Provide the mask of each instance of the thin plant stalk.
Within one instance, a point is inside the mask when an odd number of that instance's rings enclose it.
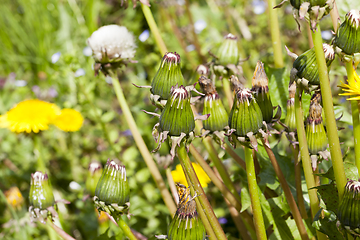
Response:
[[[189,186],[193,187],[197,196],[196,200],[198,212],[199,211],[203,210],[213,230],[215,235],[218,240],[225,240],[227,239],[222,228],[221,227],[216,216],[215,215],[211,206],[202,187],[194,170],[190,160],[188,156],[184,143],[181,143],[177,149],[177,153],[184,172],[189,178],[190,181]]]
[[[222,180],[226,186],[230,191],[238,200],[240,203],[241,201],[240,197],[232,181],[231,180],[229,175],[224,165],[218,156],[217,152],[212,142],[210,137],[206,137],[203,141],[203,143],[208,153],[210,158],[220,175]]]
[[[339,195],[339,200],[341,200],[344,193],[344,188],[347,182],[345,175],[341,150],[339,140],[335,117],[333,104],[332,95],[326,63],[323,49],[321,31],[319,24],[316,24],[317,30],[312,33],[313,40],[317,63],[319,71],[320,84],[323,106],[325,115],[325,119],[327,128],[327,135],[329,142],[332,163],[334,171],[334,174]]]
[[[240,157],[238,155],[227,143],[225,146],[225,150],[239,165],[244,169],[246,169],[246,165],[244,160]]]
[[[120,216],[117,222],[118,225],[122,230],[125,236],[131,240],[137,240],[137,239],[133,233],[132,232],[130,228],[127,224],[122,218],[122,216]]]
[[[291,145],[291,149],[293,153],[294,159],[295,171],[294,169],[295,175],[295,182],[297,198],[299,209],[303,219],[307,219],[308,217],[307,213],[303,196],[302,186],[301,171],[301,165],[299,159],[299,150],[298,146],[295,146]]]
[[[211,225],[210,224],[204,211],[202,208],[198,208],[199,205],[200,207],[200,203],[196,196],[195,198],[195,200],[197,207],[197,211],[204,226],[207,234],[210,240],[217,240],[217,239]],[[188,184],[188,186],[191,186],[191,182],[188,175],[185,174],[186,180]],[[195,196],[195,191],[193,187],[190,187],[190,191],[192,196]]]
[[[161,55],[165,55],[166,51],[167,53],[167,48],[160,34],[160,32],[155,21],[152,13],[150,8],[144,4],[141,4],[141,7],[146,20],[149,26],[151,31],[155,38],[155,41],[157,45],[159,48]]]
[[[239,212],[234,206],[232,206],[230,202],[225,198],[226,199],[224,199],[227,205],[231,216],[235,224],[235,225],[239,232],[243,240],[250,240],[252,239],[247,230],[247,226],[245,225]],[[214,172],[218,178],[222,178],[221,177],[219,173],[216,168],[213,168]]]
[[[33,136],[34,152],[34,154],[37,160],[37,171],[41,171],[44,173],[46,172],[47,168],[46,169],[46,164],[42,154],[41,150],[43,146],[42,145],[40,135],[39,137],[37,133],[36,135],[34,132]]]
[[[171,171],[171,169],[169,168],[166,169],[166,174],[170,190],[174,200],[177,205],[179,201],[179,198],[175,184],[175,183],[172,176]]]
[[[359,101],[357,100],[351,100],[350,103],[351,103],[351,107],[353,124],[354,146],[355,158],[355,163],[358,169],[358,170],[360,174],[360,126],[359,113],[359,109],[358,104],[359,106]],[[346,62],[345,65],[347,73],[348,78],[348,82],[350,85],[354,85],[355,81],[353,71],[353,66],[352,62]]]
[[[247,224],[247,228],[249,232],[254,233],[254,226],[251,221],[252,220],[250,215],[245,211],[241,212],[242,204],[241,206],[241,201],[237,201],[239,200],[233,195],[222,181],[216,175],[209,165],[206,162],[201,155],[196,149],[193,145],[190,145],[190,151],[195,160],[202,168],[209,177],[214,184],[220,191],[224,197],[224,199],[228,200],[235,209],[239,212],[244,219]]]
[[[233,91],[231,90],[230,83],[229,79],[227,77],[223,77],[222,81],[223,85],[223,90],[225,94],[227,101],[228,109],[231,109],[232,108],[233,100]]]
[[[304,119],[303,114],[303,110],[301,104],[301,98],[302,88],[301,91],[299,86],[296,89],[295,102],[295,106],[296,124],[299,146],[302,163],[305,177],[309,196],[312,216],[313,218],[319,210],[319,200],[317,196],[317,189],[313,188],[316,187],[315,181],[312,169],[310,156],[309,154],[308,147],[306,139],[305,129],[303,119]],[[318,231],[316,231],[318,239],[319,240],[327,239],[325,235]]]
[[[255,229],[257,237],[258,240],[265,240],[267,239],[265,226],[260,202],[260,198],[258,190],[257,180],[256,179],[255,168],[253,158],[252,149],[248,148],[249,147],[244,147],[245,156],[246,168],[247,175],[248,181],[249,192],[251,200],[251,204],[253,211]]]
[[[159,189],[163,199],[172,216],[176,213],[176,206],[170,194],[160,173],[142,137],[140,133],[130,110],[123,93],[119,80],[114,76],[112,76],[112,81],[115,92],[120,106],[122,110],[126,120],[134,139],[137,146],[156,184],[158,189]]]
[[[283,190],[293,216],[302,239],[304,240],[308,240],[309,238],[303,221],[299,210],[297,206],[294,198],[292,194],[289,186],[285,178],[273,152],[265,143],[265,139],[262,139],[263,145],[268,155],[276,174]]]
[[[47,219],[47,225],[53,229],[62,239],[67,240],[75,240],[75,238],[74,238],[68,234],[62,229],[57,226],[49,219],[48,221]]]
[[[170,22],[172,30],[173,30],[174,34],[178,41],[182,49],[188,62],[195,68],[197,67],[197,63],[193,57],[192,58],[190,54],[186,49],[186,44],[183,37],[182,38],[182,34],[175,21],[176,17],[174,17],[174,14],[170,13],[170,9],[165,9],[161,8],[160,10],[165,16],[168,22]]]
[[[269,23],[271,33],[271,37],[274,55],[274,64],[275,68],[283,68],[284,66],[283,56],[282,49],[283,47],[281,41],[280,35],[280,31],[277,12],[279,11],[278,9],[274,9],[275,4],[276,6],[275,0],[268,0],[268,11],[269,19],[270,25]]]
[[[193,36],[193,43],[195,47],[195,49],[198,55],[202,62],[202,63],[206,63],[207,61],[205,57],[201,52],[201,47],[198,38],[198,36],[195,31],[194,24],[194,23],[190,9],[190,7],[189,0],[185,0],[185,10],[189,20],[190,25],[189,23],[190,30]]]

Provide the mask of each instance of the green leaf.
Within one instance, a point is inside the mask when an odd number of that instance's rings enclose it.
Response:
[[[345,174],[348,181],[351,180],[358,180],[358,170],[355,164],[354,163],[346,162],[345,161],[344,166]],[[328,179],[335,181],[335,179],[333,167],[330,167],[328,171],[326,173],[320,174],[315,174],[322,177],[330,178]]]
[[[337,209],[339,202],[338,192],[335,184],[334,183],[330,183],[332,184],[321,185],[314,188],[318,189],[318,193],[320,194],[321,198],[324,202],[327,210],[337,212]]]
[[[116,114],[114,111],[108,111],[110,112],[106,112],[101,116],[101,120],[105,123],[107,123],[111,121],[115,118]]]
[[[248,190],[248,188],[247,187],[243,187],[241,190],[241,201],[242,207],[240,212],[242,212],[249,208],[251,205],[251,201],[250,196]]]
[[[281,107],[282,113],[282,117],[280,118],[284,118],[286,114],[286,108],[288,97],[288,87],[290,78],[289,77],[290,75],[288,71],[287,72],[285,68],[278,69],[269,67],[270,66],[265,66],[265,70],[267,75],[269,79],[269,90],[273,106],[275,106],[279,105]]]
[[[348,123],[346,124],[353,125],[352,121],[352,117],[349,113],[345,106],[336,105],[338,106],[334,106],[334,111],[336,119],[337,118],[342,117],[338,120],[341,122]]]
[[[328,211],[324,209],[320,209],[317,213],[314,218],[313,224],[312,225],[319,231],[325,234],[329,237],[330,240],[339,240],[346,239],[342,233],[340,232],[336,223],[337,222],[337,218],[335,213],[331,211]]]

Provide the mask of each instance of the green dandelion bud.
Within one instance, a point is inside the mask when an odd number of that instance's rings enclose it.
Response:
[[[264,66],[262,62],[258,61],[254,74],[252,81],[252,89],[251,89],[254,95],[261,110],[263,116],[263,120],[267,123],[271,122],[273,118],[273,106],[271,101],[270,96],[268,85],[269,81],[265,72]]]
[[[195,126],[195,122],[193,113],[190,104],[190,93],[186,90],[184,86],[178,87],[171,87],[171,96],[167,102],[161,114],[160,119],[160,127],[162,131],[167,131],[169,136],[179,136],[182,134],[188,134],[194,130]]]
[[[309,151],[311,155],[316,155],[326,150],[328,142],[326,134],[323,123],[322,114],[322,108],[320,104],[321,102],[321,97],[320,93],[315,93],[312,97],[310,105],[309,114],[306,125],[306,138],[308,145]],[[314,170],[317,166],[317,157],[312,157],[312,164]]]
[[[224,37],[224,40],[220,46],[217,52],[218,61],[220,65],[227,66],[228,64],[232,64],[236,65],[238,63],[239,59],[239,52],[237,44],[237,37],[230,33]]]
[[[306,89],[311,91],[313,88],[317,88],[320,83],[319,74],[319,69],[317,65],[315,52],[314,47],[297,57],[293,64],[293,69],[291,70],[290,83],[291,85],[295,81]],[[333,47],[327,44],[323,44],[323,50],[324,50],[327,67],[330,66],[335,57],[335,53]]]
[[[352,234],[357,235],[355,236],[360,236],[360,182],[351,180],[347,182],[345,188],[345,192],[341,201],[339,205],[338,212],[338,218],[342,226],[348,231]]]
[[[340,52],[345,55],[352,55],[360,52],[360,11],[356,10],[352,10],[346,14],[344,22],[342,23],[338,29],[334,40],[334,44],[336,47],[337,52]]]
[[[165,54],[162,60],[159,68],[152,81],[151,86],[151,92],[152,94],[151,99],[157,106],[160,101],[164,100],[168,100],[171,95],[170,93],[172,86],[179,85],[184,85],[184,80],[183,76],[181,72],[180,63],[180,55],[175,52],[170,52]],[[164,103],[160,104],[164,106]]]
[[[176,182],[177,186],[179,195],[179,201],[175,215],[171,222],[169,226],[168,233],[168,240],[177,240],[181,239],[192,240],[204,240],[206,236],[205,229],[202,222],[199,218],[196,209],[196,204],[194,198],[196,197],[191,197],[190,193],[190,189],[181,184],[177,183]]]
[[[108,160],[104,170],[98,183],[96,187],[94,201],[96,206],[99,211],[103,211],[114,217],[115,219],[122,214],[127,214],[130,206],[129,197],[129,185],[126,176],[126,171],[125,166],[117,164],[114,160]]]
[[[50,182],[46,173],[38,172],[31,174],[31,184],[29,196],[29,203],[30,205],[29,210],[31,217],[32,221],[38,220],[43,223],[45,223],[46,218],[49,217],[51,218],[57,216],[57,214],[54,208],[55,204],[54,196]]]
[[[294,132],[296,128],[295,108],[295,98],[296,84],[295,82],[289,86],[289,98],[287,102],[287,111],[285,119],[285,122],[284,122],[287,127],[287,130],[290,132]]]
[[[216,90],[214,85],[212,84],[211,80],[203,76],[199,77],[199,83],[205,95],[203,113],[203,115],[210,114],[208,119],[203,121],[203,128],[212,132],[225,130],[224,129],[228,124],[228,115]]]
[[[91,196],[95,196],[95,192],[97,184],[102,174],[102,165],[98,162],[93,162],[89,164],[87,176],[85,186],[86,186],[86,190]]]
[[[249,138],[253,148],[257,149],[257,143],[256,139],[254,135],[260,130],[263,125],[263,118],[261,110],[256,100],[251,93],[249,89],[244,88],[239,90],[236,94],[236,98],[234,98],[234,103],[229,115],[229,120],[230,134],[233,133],[240,142],[246,143]]]

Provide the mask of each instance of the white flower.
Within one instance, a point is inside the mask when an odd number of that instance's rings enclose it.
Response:
[[[122,59],[130,59],[134,57],[136,45],[134,41],[134,37],[132,33],[128,31],[126,27],[122,26],[114,25],[108,25],[100,28],[94,32],[92,34],[88,39],[87,42],[93,52],[93,56],[96,62],[106,63],[111,62]]]

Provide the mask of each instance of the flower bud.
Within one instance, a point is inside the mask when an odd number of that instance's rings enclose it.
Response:
[[[181,72],[180,63],[180,55],[175,52],[169,52],[164,55],[159,68],[152,81],[151,86],[151,92],[152,94],[151,99],[157,107],[159,101],[163,100],[167,100],[171,95],[171,88],[177,84],[180,85],[184,85],[184,80],[183,76]]]
[[[289,86],[289,98],[287,102],[287,111],[284,124],[286,125],[289,132],[293,132],[296,130],[296,126],[295,107],[295,98],[296,84],[295,82]]]
[[[326,150],[328,142],[322,119],[322,108],[320,104],[321,102],[321,96],[319,92],[313,95],[311,101],[309,111],[309,115],[307,119],[306,128],[306,138],[308,145],[309,151],[311,155],[316,155]],[[312,161],[313,169],[316,169],[317,165],[317,158],[312,157]]]
[[[199,218],[196,209],[196,203],[194,199],[190,194],[190,188],[186,188],[183,184],[176,183],[178,191],[179,197],[179,201],[175,215],[171,222],[169,226],[168,235],[168,239],[171,240],[187,239],[192,240],[204,240],[206,235],[205,229],[202,222]]]
[[[351,55],[360,52],[360,11],[358,10],[352,10],[346,14],[344,22],[341,24],[337,31],[336,36],[334,40],[334,45],[341,50],[344,54]]]
[[[167,131],[169,136],[180,136],[182,133],[187,135],[194,130],[195,126],[195,122],[193,113],[190,104],[190,95],[189,93],[182,84],[180,87],[175,86],[171,88],[171,95],[166,104],[161,114],[160,119],[160,129],[163,131]]]
[[[85,186],[86,184],[86,190],[91,196],[95,196],[95,192],[97,184],[102,174],[103,168],[102,170],[102,165],[98,162],[93,162],[89,164],[87,176]]]
[[[251,90],[253,93],[261,110],[263,116],[263,120],[267,123],[271,122],[273,118],[273,106],[270,97],[268,83],[269,81],[265,72],[264,66],[262,62],[258,61],[254,74],[252,81],[252,88]]]
[[[24,199],[18,187],[11,187],[10,189],[4,192],[7,201],[13,208],[17,209],[19,209],[23,206],[24,202]]]
[[[347,182],[345,187],[345,191],[342,199],[339,205],[338,212],[338,218],[342,226],[348,231],[352,234],[359,236],[360,234],[360,182],[351,180]]]
[[[31,216],[31,220],[33,221],[38,219],[40,222],[45,223],[45,221],[48,216],[51,218],[57,215],[54,208],[55,202],[53,193],[51,185],[49,180],[48,175],[38,171],[32,174],[31,175],[31,184],[29,196],[29,205],[30,203],[29,211]]]
[[[224,40],[220,46],[217,52],[218,61],[220,65],[227,66],[228,64],[232,64],[236,65],[238,63],[239,59],[239,52],[237,44],[237,37],[230,33],[224,37]]]
[[[129,185],[126,176],[126,171],[125,166],[117,164],[114,160],[108,160],[104,170],[98,183],[96,187],[94,201],[96,206],[99,211],[104,211],[115,218],[115,219],[122,214],[127,214],[130,206],[129,197]]]
[[[225,109],[219,96],[211,80],[203,76],[199,77],[199,83],[202,90],[205,94],[203,113],[203,115],[210,114],[209,118],[203,121],[203,128],[212,132],[219,131],[223,131],[226,126],[228,126],[228,114]]]
[[[234,103],[229,115],[229,128],[230,126],[229,134],[234,134],[233,136],[242,143],[249,147],[250,147],[248,140],[250,140],[251,146],[255,149],[257,149],[257,141],[254,135],[260,130],[263,125],[263,118],[261,110],[256,100],[252,95],[250,90],[245,88],[246,89],[241,89],[236,92],[236,96],[234,99]],[[229,138],[230,142],[233,139]]]
[[[236,98],[234,99],[234,103],[230,113],[229,120],[229,125],[231,129],[236,129],[235,133],[237,136],[244,137],[250,132],[255,133],[261,128],[263,124],[262,125],[263,118],[261,110],[256,100],[252,95],[250,90],[245,88],[240,90],[236,94]]]
[[[315,51],[314,47],[297,57],[293,64],[293,68],[291,71],[291,80],[290,84],[295,81],[299,84],[306,88],[304,89],[308,89],[313,85],[319,86],[320,82],[319,75],[319,71],[316,59]],[[330,66],[335,57],[335,53],[333,47],[327,44],[323,44],[323,50],[324,50],[327,67]]]

